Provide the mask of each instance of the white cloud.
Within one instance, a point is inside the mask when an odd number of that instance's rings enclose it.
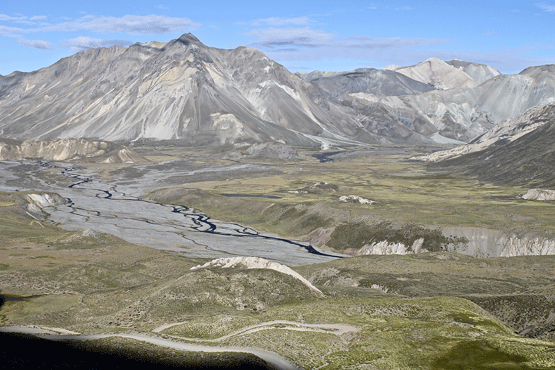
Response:
[[[414,10],[414,8],[409,6],[405,6],[401,7],[395,8],[396,11],[407,11]]]
[[[65,31],[86,30],[98,32],[116,32],[136,34],[139,33],[161,33],[182,32],[185,30],[201,27],[201,23],[196,23],[187,18],[180,18],[155,15],[140,16],[132,15],[127,15],[118,18],[114,17],[99,17],[93,18],[87,16],[75,21],[61,23],[56,25],[45,27],[45,30],[54,31]]]
[[[78,37],[70,39],[64,41],[61,45],[62,47],[69,48],[74,51],[81,51],[90,48],[107,47],[116,46],[122,46],[126,47],[131,45],[132,42],[124,40],[106,40],[102,39],[83,36]]]
[[[19,38],[18,43],[24,46],[30,47],[38,49],[46,49],[50,50],[54,48],[54,45],[47,41],[41,40],[32,40],[20,39]]]
[[[167,10],[170,8],[164,5],[157,5],[157,9],[158,8],[162,10]]]
[[[555,12],[555,4],[554,6],[553,2],[549,2],[552,4],[548,4],[543,2],[541,3],[537,3],[536,6],[543,10],[547,12]]]
[[[275,26],[296,25],[296,26],[303,25],[307,25],[314,22],[307,17],[286,18],[276,17],[272,17],[268,18],[255,20],[250,24],[255,25],[262,25],[262,24],[271,26]]]
[[[5,14],[0,14],[0,21],[9,21],[18,23],[31,24],[35,24],[35,21],[43,20],[47,19],[47,17],[43,15],[27,17],[28,16],[19,16],[15,17],[9,16]]]
[[[28,18],[26,17],[12,17],[4,14],[0,14],[0,21],[15,21],[24,20]]]
[[[0,35],[4,36],[13,37],[19,37],[19,35],[17,34],[25,32],[25,30],[21,28],[17,28],[4,26],[0,26]]]

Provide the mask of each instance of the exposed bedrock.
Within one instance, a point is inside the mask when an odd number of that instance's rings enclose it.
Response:
[[[555,255],[555,239],[533,234],[529,234],[520,236],[514,233],[497,230],[473,227],[446,227],[439,229],[430,229],[413,225],[411,232],[408,227],[399,229],[401,234],[390,232],[386,235],[381,235],[371,226],[363,226],[369,232],[363,237],[369,241],[360,243],[343,235],[340,239],[345,243],[341,246],[337,246],[338,235],[345,226],[331,228],[318,228],[302,239],[317,247],[326,247],[335,251],[357,256],[364,255],[384,255],[397,254],[404,255],[432,251],[447,250],[476,257],[503,257],[537,255]],[[361,234],[356,230],[349,230],[349,235]],[[405,238],[398,238],[402,233]]]
[[[139,155],[132,150],[117,144],[111,142],[99,141],[90,141],[82,139],[61,139],[50,141],[40,141],[8,139],[0,138],[0,160],[5,160],[18,161],[28,159],[50,160],[59,161],[88,158],[97,162],[110,163],[138,163],[147,161],[143,157]]]
[[[551,255],[555,254],[555,240],[537,236],[524,236],[520,237],[515,234],[503,232],[503,231],[479,228],[465,227],[460,227],[456,228],[443,228],[444,235],[454,235],[468,239],[468,243],[452,248],[452,250],[461,253],[478,257],[503,257],[533,255]]]

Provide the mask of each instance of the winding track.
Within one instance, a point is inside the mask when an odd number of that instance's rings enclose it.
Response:
[[[137,334],[93,334],[89,335],[75,334],[59,334],[56,330],[51,328],[47,329],[21,326],[23,327],[0,327],[0,332],[11,332],[31,334],[47,339],[59,341],[70,340],[82,341],[93,340],[115,337],[127,338],[141,341],[168,348],[186,351],[203,352],[232,352],[251,353],[269,363],[280,369],[287,370],[297,370],[301,369],[293,363],[275,353],[265,350],[249,348],[231,347],[218,347],[180,342],[175,340],[153,335]]]

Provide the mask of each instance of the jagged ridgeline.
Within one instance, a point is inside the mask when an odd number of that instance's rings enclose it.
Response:
[[[417,144],[424,143],[468,142],[502,120],[515,116],[532,107],[555,101],[555,82],[552,66],[531,67],[517,75],[502,75],[490,66],[455,60],[446,62],[433,58],[414,66],[391,66],[381,70],[366,68],[343,72],[315,72],[295,75],[253,48],[220,49],[207,46],[190,33],[168,42],[137,43],[127,48],[117,46],[85,50],[63,59],[48,67],[29,73],[16,72],[0,77],[0,136],[39,140],[53,140],[61,138],[80,138],[109,141],[170,140],[186,145],[215,145],[280,141],[290,145],[317,146],[330,144],[385,143]]]

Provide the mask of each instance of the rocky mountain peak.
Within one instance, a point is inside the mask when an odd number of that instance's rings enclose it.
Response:
[[[555,73],[555,64],[546,65],[536,66],[529,67],[520,72],[519,75],[523,75],[537,79],[541,79],[546,78],[554,79]]]
[[[187,46],[193,44],[199,46],[204,46],[201,41],[192,34],[191,33],[187,33],[182,35],[176,40],[179,42]]]

